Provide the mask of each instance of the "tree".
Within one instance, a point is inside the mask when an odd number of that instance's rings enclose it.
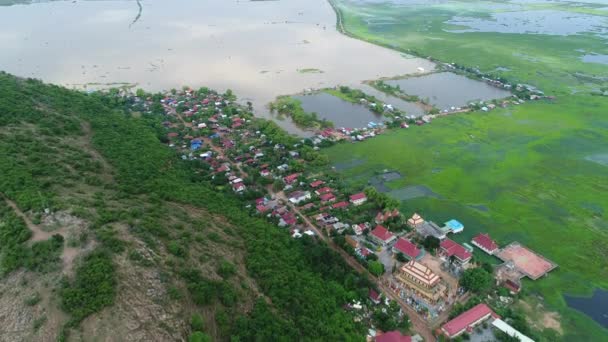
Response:
[[[423,240],[422,244],[426,250],[433,251],[440,247],[440,240],[437,238],[433,236],[429,235]]]
[[[197,331],[190,335],[190,336],[188,340],[190,342],[210,342],[212,341],[210,337],[202,332],[198,331]]]
[[[198,313],[196,313],[192,315],[191,322],[191,327],[193,331],[197,331],[202,332],[204,329],[204,324],[203,317]]]
[[[490,289],[492,285],[493,280],[492,275],[487,272],[482,268],[474,268],[472,269],[468,269],[464,271],[460,280],[460,284],[466,289],[476,293],[481,293],[486,291]]]
[[[381,263],[377,261],[370,261],[368,264],[368,268],[370,272],[371,273],[376,276],[381,276],[384,272],[384,265]]]

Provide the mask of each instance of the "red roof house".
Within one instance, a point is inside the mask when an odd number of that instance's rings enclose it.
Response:
[[[384,212],[379,212],[376,217],[374,221],[378,224],[381,224],[390,219],[391,218],[398,217],[400,214],[398,210],[394,209],[393,211],[388,210]]]
[[[400,238],[397,242],[393,247],[393,253],[400,253],[404,255],[408,260],[415,260],[421,255],[421,251],[416,245],[409,241],[404,238]]]
[[[341,202],[339,202],[332,205],[333,209],[340,209],[345,208],[349,206],[349,202],[343,201]]]
[[[362,204],[366,202],[367,200],[366,194],[362,192],[360,193],[355,194],[351,196],[350,197],[350,202],[354,204],[353,205],[357,206]]]
[[[313,188],[316,188],[324,184],[324,181],[320,180],[318,180],[313,182],[309,185]]]
[[[440,243],[441,254],[447,257],[455,256],[456,260],[462,265],[466,264],[471,260],[472,254],[466,249],[461,245],[457,243],[450,239],[446,239]]]
[[[486,253],[491,255],[495,253],[498,249],[499,248],[495,241],[494,241],[490,238],[489,234],[484,234],[480,233],[479,235],[475,236],[472,240],[472,244],[478,247]]]
[[[441,327],[441,331],[449,338],[454,338],[460,335],[466,331],[471,331],[473,327],[479,324],[490,317],[497,318],[501,318],[485,304],[481,303],[466,311],[448,322]]]
[[[300,174],[299,173],[295,173],[284,177],[284,182],[289,185],[296,181]]]
[[[320,198],[322,202],[322,203],[326,203],[335,201],[336,199],[335,195],[334,195],[331,193],[327,193],[322,195],[321,194]]]
[[[316,194],[320,196],[321,195],[332,192],[333,190],[329,187],[324,187],[315,191]]]
[[[412,340],[411,336],[406,336],[402,335],[400,331],[390,331],[376,336],[375,339],[376,342],[411,342]]]
[[[379,225],[370,233],[369,237],[376,242],[382,245],[384,245],[388,244],[393,241],[396,237],[384,227],[380,225]]]
[[[373,289],[370,288],[369,293],[369,297],[372,302],[376,304],[380,304],[380,298],[381,300],[380,294]]]

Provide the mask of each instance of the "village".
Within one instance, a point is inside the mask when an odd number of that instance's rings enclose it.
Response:
[[[533,341],[510,324],[509,317],[502,317],[494,310],[508,306],[522,289],[522,279],[538,280],[558,266],[517,242],[512,242],[502,247],[487,233],[478,233],[470,242],[458,243],[456,237],[465,230],[465,225],[454,218],[440,225],[417,214],[399,212],[399,202],[372,188],[352,189],[327,167],[326,157],[318,151],[341,141],[356,142],[375,137],[388,129],[407,128],[409,122],[405,116],[394,115],[392,121],[359,129],[323,129],[309,139],[301,139],[288,135],[272,122],[255,118],[248,107],[238,105],[232,93],[219,94],[204,88],[197,91],[186,88],[153,97],[131,96],[133,111],[162,115],[163,142],[176,151],[184,161],[191,163],[196,176],[212,183],[220,191],[230,192],[242,199],[244,208],[252,215],[267,219],[295,239],[311,238],[324,242],[342,255],[347,263],[360,273],[367,274],[376,286],[370,289],[367,300],[349,303],[344,309],[353,312],[354,319],[369,323],[367,339],[371,341],[433,341],[439,338],[460,340],[465,336],[475,341],[486,341],[490,337],[502,334],[523,341]],[[491,290],[483,291],[485,301],[478,303],[471,302],[475,289],[463,282],[472,270],[484,270],[491,279]],[[377,312],[396,317],[394,321],[410,320],[414,337],[396,329],[384,331],[378,322]],[[482,253],[495,258],[497,265],[482,264],[475,256]],[[454,316],[455,307],[461,312]]]

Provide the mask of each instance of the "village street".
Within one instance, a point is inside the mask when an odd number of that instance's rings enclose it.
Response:
[[[300,212],[299,209],[288,200],[283,191],[275,193],[271,192],[276,197],[286,202],[290,208],[295,213],[302,218],[305,223],[319,238],[327,243],[330,248],[340,254],[345,261],[355,270],[359,273],[365,274],[370,278],[386,297],[397,302],[410,319],[413,329],[423,337],[425,341],[436,341],[433,333],[427,322],[421,316],[396,294],[392,291],[382,279],[374,276],[352,256],[338,246],[328,237],[319,230],[316,225],[312,223],[308,217]]]

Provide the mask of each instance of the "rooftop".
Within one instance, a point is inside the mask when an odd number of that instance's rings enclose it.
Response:
[[[472,255],[469,251],[459,244],[450,239],[447,239],[441,242],[440,247],[444,250],[448,257],[452,255],[463,261],[470,259]]]
[[[411,336],[406,336],[402,335],[400,331],[390,331],[376,336],[375,341],[378,342],[411,342],[412,340]]]
[[[498,317],[485,303],[481,303],[466,311],[459,315],[442,326],[442,330],[450,336],[454,336],[457,335],[486,316],[490,315]]]
[[[409,241],[404,238],[400,238],[395,245],[394,248],[400,252],[406,255],[412,259],[415,259],[420,254],[420,250],[413,243]]]
[[[440,282],[440,277],[431,270],[431,269],[424,265],[413,260],[402,266],[401,272],[408,274],[418,280],[422,283],[428,286],[433,286]]]
[[[389,232],[386,228],[380,225],[379,225],[370,233],[374,236],[383,241],[387,241],[393,238],[393,234]]]
[[[476,244],[486,250],[491,252],[496,250],[499,248],[495,241],[490,238],[489,234],[486,234],[480,233],[472,239],[473,243]]]

